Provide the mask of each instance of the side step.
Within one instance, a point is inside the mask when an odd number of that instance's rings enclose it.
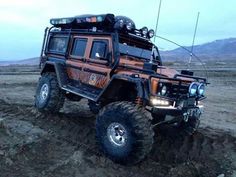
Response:
[[[55,65],[58,81],[61,88],[62,89],[66,91],[70,92],[76,95],[86,98],[90,100],[95,101],[98,99],[99,95],[100,94],[102,90],[94,89],[85,84],[78,83],[80,84],[75,83],[70,79],[69,78],[67,74],[65,65],[63,64],[58,63]]]
[[[90,100],[95,101],[98,99],[99,93],[96,91],[89,89],[86,88],[86,86],[84,86],[80,88],[69,85],[65,86],[62,86],[62,89],[66,91],[70,92],[76,95],[86,98]]]

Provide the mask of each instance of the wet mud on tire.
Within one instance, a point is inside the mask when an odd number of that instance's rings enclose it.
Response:
[[[201,124],[199,130],[191,136],[181,136],[177,134],[173,135],[169,129],[164,130],[158,129],[155,133],[153,149],[144,161],[134,166],[127,167],[114,163],[103,155],[96,144],[95,135],[95,116],[90,112],[86,101],[82,99],[79,103],[66,101],[61,111],[55,115],[48,114],[44,115],[36,111],[34,107],[34,96],[39,76],[38,74],[26,74],[22,75],[19,71],[9,74],[1,75],[0,84],[0,177],[11,176],[29,177],[36,176],[51,177],[58,176],[63,177],[74,176],[97,177],[103,176],[108,177],[184,177],[218,177],[219,175],[227,177],[236,177],[236,131],[235,95],[236,78],[234,73],[226,73],[227,77],[221,73],[217,76],[213,76],[210,81],[212,83],[209,87],[208,98],[205,103],[206,107],[206,111],[201,119]],[[223,95],[218,93],[226,93]]]
[[[52,176],[56,175],[65,176],[73,176],[73,174],[83,174],[86,176],[101,176],[96,173],[108,176],[113,176],[117,170],[122,171],[118,176],[183,176],[214,176],[224,173],[229,175],[233,173],[235,167],[234,165],[236,150],[236,139],[230,135],[219,132],[212,134],[210,129],[202,129],[191,136],[176,136],[172,137],[169,131],[157,130],[155,139],[155,143],[152,151],[146,160],[135,166],[127,167],[116,164],[103,156],[100,152],[95,142],[95,131],[94,123],[95,119],[92,114],[88,114],[81,112],[79,119],[76,112],[71,113],[64,110],[67,113],[60,113],[57,115],[43,115],[37,112],[34,108],[35,107],[9,104],[0,99],[0,105],[1,118],[9,120],[30,122],[33,127],[39,127],[46,134],[30,145],[26,144],[19,144],[20,148],[16,148],[16,155],[12,156],[2,155],[6,158],[1,158],[0,163],[1,164],[0,171],[7,175],[11,172],[5,169],[11,168],[15,170],[15,175],[20,175],[31,176],[28,174],[42,174],[45,176]],[[4,147],[1,143],[0,150],[5,153]],[[14,149],[15,145],[13,146],[9,145],[10,149]],[[10,136],[15,136],[13,132]]]

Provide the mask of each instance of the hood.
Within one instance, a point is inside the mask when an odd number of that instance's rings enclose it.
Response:
[[[157,73],[166,77],[170,78],[174,78],[175,75],[180,73],[174,69],[171,69],[166,67],[162,67],[157,69]]]

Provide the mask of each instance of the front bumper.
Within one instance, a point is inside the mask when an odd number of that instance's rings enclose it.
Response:
[[[203,109],[203,105],[196,105],[198,106],[189,107],[185,107],[181,108],[172,106],[154,106],[150,108],[152,109],[148,109],[152,112],[150,113],[156,114],[167,115],[176,116],[185,115],[187,114],[191,116],[197,116],[202,113]]]
[[[203,110],[203,105],[196,105],[198,106],[189,107],[185,107],[181,108],[172,106],[154,106],[149,108],[150,112],[152,112],[154,114],[169,115],[173,116],[177,116],[184,115],[186,113],[190,114],[191,116],[195,116],[193,115],[196,114],[200,114],[198,113],[199,111],[202,112]],[[195,115],[196,116],[198,115]]]
[[[188,122],[189,118],[200,118],[201,115],[203,110],[203,106],[201,105],[196,105],[198,106],[186,107],[182,108],[178,107],[168,106],[155,106],[148,108],[150,109],[146,108],[153,114],[156,114],[157,116],[152,117],[156,120],[157,124],[153,125],[155,126],[164,123],[171,124],[175,123],[179,123],[183,121]],[[158,115],[163,115],[159,117],[162,117],[164,116],[164,119],[159,120],[158,118],[159,116]]]

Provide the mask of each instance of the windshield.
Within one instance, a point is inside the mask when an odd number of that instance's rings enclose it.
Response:
[[[119,51],[121,55],[124,54],[122,55],[127,55],[139,58],[144,58],[142,59],[150,60],[152,55],[152,51],[148,50],[135,47],[131,46],[129,46],[126,44],[121,44],[120,42],[119,47]]]
[[[123,43],[119,43],[119,51],[121,55],[126,55],[141,59],[143,59],[147,61],[157,62],[160,63],[159,58],[159,52],[158,52],[156,47],[153,47],[153,48],[149,50],[127,45],[126,43],[122,44]]]
[[[156,63],[161,65],[161,61],[159,53],[157,48],[153,43],[138,36],[136,36],[128,34],[124,34],[120,33],[119,36],[119,49],[120,55],[124,55],[133,57],[138,59]]]

